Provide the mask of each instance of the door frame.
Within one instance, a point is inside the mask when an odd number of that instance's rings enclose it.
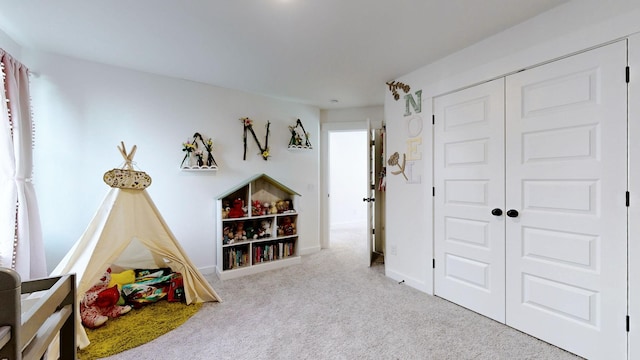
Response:
[[[321,167],[321,179],[320,183],[321,205],[320,248],[325,249],[330,248],[330,214],[329,191],[330,168],[329,157],[329,133],[334,132],[361,131],[367,131],[369,122],[372,128],[382,127],[382,122],[377,122],[367,119],[363,121],[321,123],[321,153],[320,157]]]

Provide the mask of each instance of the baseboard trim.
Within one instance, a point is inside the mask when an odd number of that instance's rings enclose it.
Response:
[[[316,246],[304,248],[300,248],[298,252],[299,254],[300,255],[307,255],[315,253],[321,251],[321,247],[318,245]]]
[[[428,288],[426,283],[392,270],[387,267],[385,269],[385,275],[390,278],[394,280],[399,282],[403,282],[403,284],[407,285],[430,295],[434,295],[432,289]]]
[[[214,265],[208,265],[210,266],[199,267],[198,270],[204,275],[208,275],[215,274],[216,272],[216,266]]]

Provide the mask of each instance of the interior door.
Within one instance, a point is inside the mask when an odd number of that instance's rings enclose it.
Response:
[[[366,125],[366,145],[367,162],[366,193],[363,199],[367,204],[367,210],[366,219],[367,217],[366,240],[367,262],[367,266],[371,266],[373,259],[373,226],[374,222],[373,218],[374,214],[374,204],[375,198],[374,189],[371,184],[374,178],[373,173],[372,160],[373,162],[372,153],[372,141],[370,120],[367,118]]]
[[[506,85],[506,205],[506,324],[589,359],[626,359],[627,254],[625,193],[627,188],[626,43],[619,42],[509,76]]]
[[[505,296],[504,267],[505,261],[504,170],[504,79],[499,79],[434,99],[435,124],[434,129],[434,232],[434,291],[436,295],[444,298],[501,322],[505,320]]]
[[[384,263],[385,235],[385,216],[384,212],[385,202],[385,193],[381,183],[384,175],[384,166],[385,162],[384,147],[384,133],[385,129],[384,126],[380,129],[372,129],[372,137],[373,141],[371,147],[373,163],[372,161],[373,176],[372,181],[373,196],[375,200],[373,204],[373,209],[374,213],[373,218],[373,242],[374,262],[380,262]]]

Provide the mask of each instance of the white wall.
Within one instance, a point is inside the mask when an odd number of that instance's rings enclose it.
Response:
[[[255,174],[266,173],[302,195],[298,201],[300,253],[319,251],[319,153],[317,145],[314,150],[291,152],[287,150],[290,133],[288,127],[300,118],[313,139],[319,139],[319,109],[231,90],[32,51],[24,49],[21,61],[38,74],[31,81],[33,111],[36,125],[35,178],[49,269],[53,268],[82,233],[102,201],[108,189],[101,179],[104,172],[123,164],[123,160],[116,147],[122,139],[128,148],[137,145],[138,149],[134,160],[138,168],[151,175],[153,182],[148,191],[171,229],[195,264],[205,272],[213,271],[216,259],[216,196]],[[179,165],[183,156],[181,144],[195,133],[200,132],[214,140],[214,156],[219,166],[218,173],[180,172]],[[243,127],[240,117],[249,117],[254,120],[254,129],[264,145],[266,120],[271,121],[269,142],[272,158],[265,162],[258,154],[259,149],[250,137],[248,145],[247,160],[243,161]]]
[[[625,0],[604,1],[596,0],[574,0],[528,21],[482,41],[448,57],[396,79],[410,86],[415,99],[415,91],[422,90],[422,112],[417,114],[412,107],[410,116],[405,116],[406,104],[403,98],[396,101],[388,90],[385,101],[385,116],[387,127],[387,159],[392,152],[413,152],[420,155],[413,173],[423,181],[418,183],[405,181],[399,176],[387,176],[387,250],[385,254],[386,275],[429,293],[433,292],[432,260],[433,256],[432,197],[432,130],[431,121],[432,97],[511,73],[627,36],[640,31],[640,5],[639,1]],[[415,139],[420,139],[422,146],[415,148]],[[423,125],[421,133],[416,135],[419,124]],[[424,202],[419,205],[416,198]]]
[[[15,58],[20,59],[21,57],[22,52],[22,48],[7,35],[4,32],[0,31],[0,47],[10,54]]]
[[[423,101],[420,113],[411,108],[411,116],[405,117],[405,101],[401,100],[386,101],[385,106],[386,127],[387,131],[386,152],[387,172],[385,206],[386,204],[385,271],[387,276],[426,292],[431,292],[431,277],[428,272],[432,257],[431,230],[429,223],[432,216],[431,196],[432,178],[430,165],[432,132],[430,103]],[[400,165],[402,161],[402,154],[406,157],[405,170],[406,180],[401,174],[395,175],[391,172],[400,171],[400,167],[388,165],[388,160],[395,151],[400,155]],[[421,89],[411,83],[411,92]]]
[[[361,122],[370,119],[372,128],[380,128],[384,122],[384,106],[369,106],[367,107],[350,108],[340,109],[321,110],[320,115],[320,121],[322,124],[327,123],[340,123]]]

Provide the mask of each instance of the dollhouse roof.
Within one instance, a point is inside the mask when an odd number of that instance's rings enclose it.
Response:
[[[235,186],[229,189],[225,192],[217,196],[217,199],[222,199],[232,194],[248,184],[257,180],[262,180],[267,182],[271,184],[281,190],[292,195],[296,195],[300,196],[300,194],[278,181],[267,175],[263,173],[261,174],[257,174],[247,179]]]

